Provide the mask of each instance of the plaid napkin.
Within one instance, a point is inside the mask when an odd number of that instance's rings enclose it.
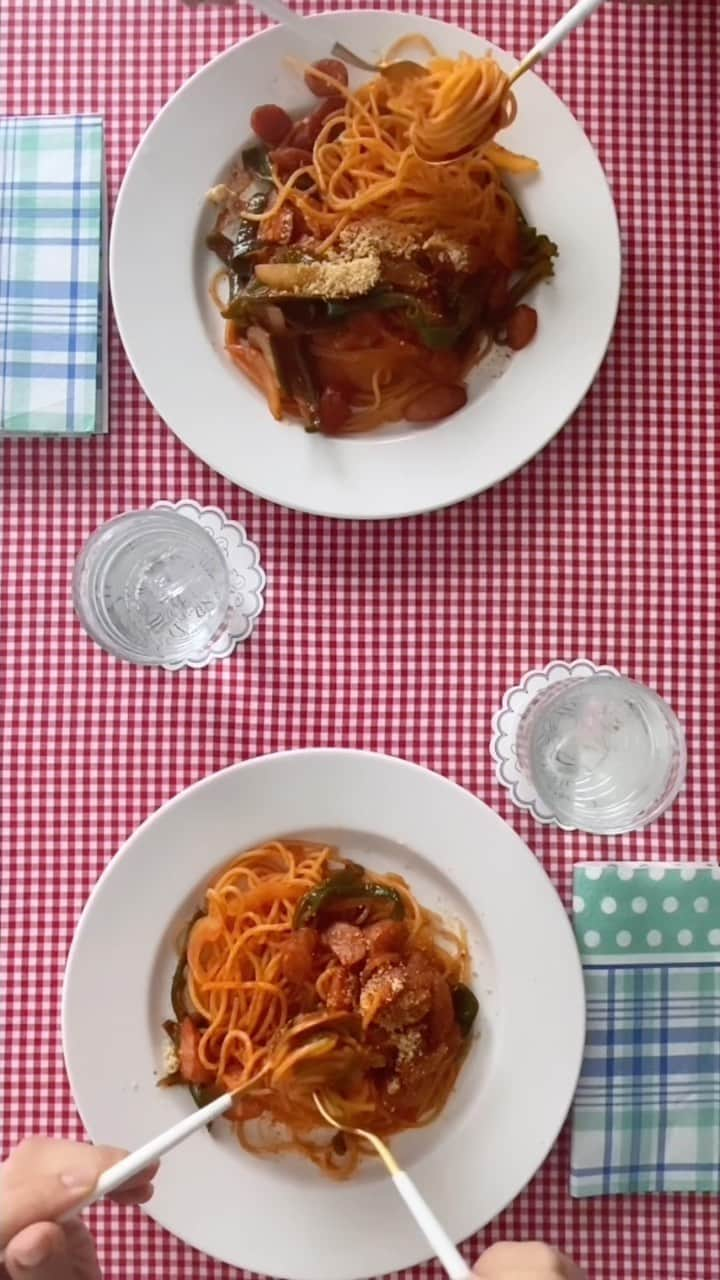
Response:
[[[585,1057],[574,1108],[571,1165],[571,1193],[578,1197],[633,1192],[720,1191],[720,866],[597,863],[574,868],[574,922],[584,970],[588,1010],[588,1030]]]
[[[106,399],[103,374],[106,341],[105,234],[102,119],[92,116],[0,118],[0,434],[89,435],[107,429]]]

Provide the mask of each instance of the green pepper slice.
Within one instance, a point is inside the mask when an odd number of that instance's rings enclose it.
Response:
[[[192,1011],[187,1009],[185,1002],[185,973],[187,962],[187,948],[191,931],[194,925],[205,913],[202,909],[197,909],[185,929],[180,947],[179,956],[173,976],[171,988],[171,1001],[174,1014],[179,1024],[187,1016],[191,1016]]]
[[[316,918],[327,906],[344,899],[382,902],[392,904],[392,919],[402,919],[406,911],[400,894],[395,889],[363,880],[364,869],[352,863],[346,868],[332,875],[324,882],[303,896],[297,905],[293,922],[293,928],[300,928]]]
[[[198,1109],[200,1109],[221,1096],[222,1088],[215,1084],[211,1085],[202,1085],[188,1084],[189,1091]]]
[[[272,169],[267,149],[261,145],[255,145],[242,151],[242,166],[245,172],[256,178],[272,182]]]
[[[452,989],[452,999],[455,1018],[463,1038],[467,1037],[471,1031],[479,1010],[479,1003],[471,989],[464,984],[460,983]]]
[[[312,433],[320,431],[319,402],[320,391],[315,381],[305,345],[300,335],[283,334],[270,338],[273,348],[280,376],[281,385],[295,401],[299,409],[306,432]]]

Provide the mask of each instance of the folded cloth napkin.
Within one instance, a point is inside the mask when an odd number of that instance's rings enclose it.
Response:
[[[104,380],[106,332],[104,168],[102,119],[92,116],[0,118],[0,434],[87,435],[105,431],[107,420]]]
[[[574,922],[584,970],[588,1016],[586,1052],[572,1116],[571,1193],[578,1197],[634,1192],[720,1191],[720,866],[598,863],[576,866],[574,874]]]

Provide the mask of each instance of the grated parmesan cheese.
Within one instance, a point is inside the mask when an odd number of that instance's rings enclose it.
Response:
[[[165,1044],[163,1050],[163,1061],[166,1075],[171,1075],[178,1071],[180,1066],[180,1061],[176,1049],[172,1042],[168,1039]]]
[[[208,190],[206,194],[206,199],[212,203],[219,206],[233,197],[235,193],[224,183],[220,183]]]
[[[460,272],[468,269],[470,264],[470,258],[467,247],[461,243],[453,240],[442,232],[435,232],[424,241],[423,247],[426,251],[435,252],[440,259],[445,261],[455,270]]]
[[[472,263],[467,245],[453,239],[442,231],[436,231],[426,238],[419,231],[396,224],[388,220],[371,218],[366,221],[348,224],[340,236],[341,251],[357,254],[377,254],[388,257],[409,259],[419,252],[424,251],[432,253],[457,271],[467,271]]]
[[[402,972],[396,969],[382,969],[373,974],[363,986],[360,997],[360,1010],[364,1017],[374,1009],[378,996],[381,996],[381,1004],[389,1003],[405,989],[405,981]]]
[[[397,1066],[407,1065],[418,1057],[422,1048],[422,1034],[416,1029],[410,1028],[395,1035],[393,1039],[398,1051]]]
[[[380,278],[380,260],[375,254],[346,260],[290,264],[280,263],[259,264],[255,269],[256,278],[262,283],[287,296],[307,297],[319,297],[324,299],[343,298],[365,294],[377,284]]]
[[[344,249],[351,248],[356,254],[383,254],[394,257],[409,258],[420,245],[421,237],[415,232],[385,219],[371,218],[363,222],[349,223],[340,236],[340,242]]]

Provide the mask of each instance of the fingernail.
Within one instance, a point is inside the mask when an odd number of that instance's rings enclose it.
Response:
[[[41,1265],[47,1258],[50,1252],[46,1243],[42,1241],[37,1242],[17,1245],[13,1252],[13,1261],[17,1262],[22,1268],[32,1269]]]
[[[87,1176],[70,1172],[60,1174],[60,1180],[67,1189],[76,1192],[81,1192],[88,1194],[92,1189],[93,1184],[87,1180]]]

